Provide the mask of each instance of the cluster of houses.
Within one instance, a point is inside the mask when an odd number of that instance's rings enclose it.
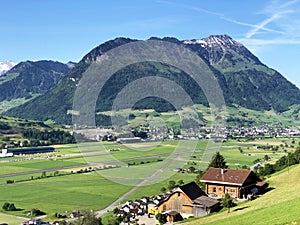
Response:
[[[149,218],[160,213],[164,215],[168,222],[175,222],[183,218],[194,217],[201,217],[213,212],[219,211],[221,207],[220,200],[227,192],[233,199],[242,200],[252,199],[253,196],[263,193],[268,184],[264,182],[250,170],[240,170],[216,168],[209,168],[199,181],[205,184],[205,191],[200,188],[194,181],[175,188],[170,192],[165,193],[150,197],[143,197],[140,199],[132,201],[128,201],[116,210],[116,216],[123,219],[123,224],[128,224],[141,216],[147,215]],[[21,224],[22,225],[56,225],[60,222],[44,222],[40,219],[32,219]],[[69,217],[74,218],[80,216],[79,212],[75,211]]]
[[[253,196],[263,192],[267,185],[250,170],[238,170],[215,168],[209,168],[199,181],[205,184],[205,192],[194,182],[179,186],[170,192],[151,197],[144,197],[139,200],[129,201],[122,205],[116,215],[119,217],[126,218],[126,221],[132,221],[137,217],[147,214],[150,217],[159,213],[164,214],[169,222],[175,222],[178,218],[201,217],[220,209],[221,205],[219,200],[227,193],[233,198],[238,200],[243,199],[251,199]]]
[[[56,223],[45,222],[40,219],[33,219],[35,218],[31,219],[28,221],[21,223],[21,225],[58,225],[58,223],[54,222]]]
[[[296,128],[293,128],[283,127],[282,124],[266,124],[261,127],[250,127],[230,128],[223,128],[224,132],[227,137],[256,137],[258,136],[269,137],[281,138],[286,137],[299,137],[300,135],[300,130]]]
[[[117,138],[118,134],[115,133],[111,130],[105,129],[104,131],[97,129],[90,129],[77,131],[89,139],[99,141],[106,140],[111,141],[115,141],[115,140],[119,143],[135,143],[143,141],[165,141],[177,139],[181,140],[202,139],[223,139],[234,138],[257,137],[275,137],[279,138],[290,137],[300,137],[300,130],[296,128],[290,128],[282,126],[282,124],[278,124],[265,124],[259,127],[258,126],[248,127],[221,127],[223,128],[207,127],[204,126],[198,129],[200,130],[189,132],[187,129],[186,133],[173,135],[173,132],[175,132],[172,128],[164,129],[156,127],[149,127],[148,129],[144,129],[148,136],[145,140],[139,137],[126,137]],[[106,139],[102,139],[105,135]]]

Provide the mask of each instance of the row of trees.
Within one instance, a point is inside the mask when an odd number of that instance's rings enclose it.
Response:
[[[32,146],[48,145],[57,144],[67,144],[74,143],[76,142],[75,137],[68,132],[67,132],[60,130],[47,130],[43,131],[36,129],[27,129],[22,131],[22,133],[23,137],[31,141],[28,142],[26,141],[23,142],[23,147]]]
[[[287,153],[289,154],[285,156],[283,156],[278,160],[277,160],[275,164],[270,164],[268,163],[263,166],[265,167],[261,167],[259,166],[255,168],[255,172],[259,175],[264,176],[269,175],[288,167],[292,165],[299,164],[300,162],[300,146],[296,148],[295,152],[291,153]]]

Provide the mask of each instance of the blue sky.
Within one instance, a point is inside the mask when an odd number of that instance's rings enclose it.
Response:
[[[153,36],[163,37],[168,36],[173,36],[179,39],[200,39],[213,34],[227,34],[247,47],[266,64],[280,72],[300,88],[300,74],[299,70],[300,58],[300,0],[289,0],[285,1],[275,0],[266,1],[260,0],[243,1],[239,0],[184,0],[129,0],[125,1],[119,0],[104,1],[96,0],[77,1],[73,0],[0,0],[1,5],[0,22],[1,33],[0,50],[0,61],[12,60],[17,62],[27,60],[51,59],[64,62],[71,61],[78,61],[93,48],[105,41],[121,36],[139,39],[146,39]]]

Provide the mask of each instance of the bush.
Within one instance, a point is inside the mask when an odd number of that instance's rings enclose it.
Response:
[[[14,180],[7,180],[6,183],[9,184],[13,184],[14,182]]]
[[[164,215],[160,213],[158,213],[157,215],[156,213],[156,218],[160,224],[163,224],[167,222],[165,215]]]
[[[3,210],[8,211],[16,211],[17,209],[14,204],[15,203],[11,203],[5,202],[3,206],[2,207]]]
[[[13,203],[9,205],[11,206],[9,206],[8,211],[16,211],[16,208],[14,204]]]
[[[35,208],[31,210],[31,215],[34,216],[41,216],[46,214],[47,213],[43,212],[40,210],[36,208]]]
[[[2,209],[6,210],[7,211],[9,207],[10,203],[7,202],[6,201],[2,207]]]

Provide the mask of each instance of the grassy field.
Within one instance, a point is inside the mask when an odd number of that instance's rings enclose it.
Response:
[[[70,211],[78,209],[90,209],[99,210],[106,207],[120,196],[130,190],[130,187],[122,186],[109,180],[105,179],[94,172],[89,174],[77,174],[65,176],[49,178],[7,185],[0,187],[2,193],[6,193],[0,197],[0,202],[7,202],[14,203],[18,209],[22,211],[12,212],[13,215],[25,216],[27,211],[31,210],[33,208],[38,208],[52,217],[56,211],[63,214],[66,211],[70,212]]]
[[[0,223],[4,223],[4,222],[10,225],[19,225],[20,223],[24,221],[25,220],[21,218],[17,218],[16,216],[5,214],[0,212]]]
[[[267,180],[273,189],[255,200],[243,203],[231,209],[231,213],[228,214],[226,210],[222,212],[199,219],[187,224],[194,225],[202,224],[227,225],[236,224],[243,225],[262,224],[260,225],[289,224],[299,224],[300,192],[299,193],[300,185],[299,179],[300,177],[300,166],[297,165],[273,175]]]
[[[159,113],[152,110],[130,110],[126,109],[118,112],[118,115],[125,116],[131,114],[135,116],[134,118],[129,120],[129,127],[136,127],[142,124],[148,123],[151,125],[156,125],[159,127],[166,126],[175,128],[179,128],[181,121],[180,117],[183,116],[185,118],[193,118],[201,124],[205,122],[208,127],[213,123],[215,119],[213,114],[210,108],[200,104],[196,104],[191,108],[184,108],[175,112],[165,112]],[[300,120],[298,119],[300,115],[299,106],[295,105],[290,107],[290,110],[282,113],[278,113],[273,110],[267,111],[261,111],[253,110],[238,106],[231,106],[233,107],[226,106],[221,114],[225,122],[229,118],[231,120],[226,122],[226,126],[241,126],[242,122],[244,124],[242,126],[260,126],[267,123],[270,124],[275,124],[279,122],[285,126],[296,127],[300,125]],[[191,112],[198,112],[202,114],[205,121],[202,120],[202,118],[198,118],[194,116],[191,117]],[[112,112],[101,112],[100,114],[110,115]]]
[[[123,145],[111,142],[95,142],[82,144],[79,149],[76,145],[56,145],[55,157],[51,160],[42,158],[46,154],[15,157],[8,159],[13,160],[23,159],[19,161],[11,162],[2,158],[0,175],[29,171],[33,171],[25,175],[20,174],[13,177],[0,178],[0,206],[5,202],[14,203],[20,211],[8,213],[16,216],[26,216],[26,212],[34,208],[38,208],[48,214],[46,219],[55,220],[54,213],[62,213],[78,209],[88,209],[99,210],[104,208],[130,190],[133,186],[123,185],[118,176],[123,175],[122,179],[135,177],[137,183],[154,172],[150,170],[156,170],[160,168],[171,153],[187,153],[184,157],[176,159],[185,168],[193,167],[198,168],[202,159],[204,152],[209,151],[207,139],[199,141],[174,141],[158,143],[139,143]],[[255,148],[256,145],[279,145],[283,142],[291,145],[291,139],[268,139],[266,143],[255,143],[230,141],[220,146],[219,150],[231,168],[240,168],[237,164],[251,166],[254,160],[268,154],[273,158],[286,154],[281,147],[276,153]],[[145,195],[149,196],[161,193],[160,189],[167,186],[169,180],[189,182],[195,180],[197,174],[183,173],[174,173],[173,169],[177,166],[176,162],[160,177],[135,191],[128,199],[136,199]],[[119,168],[80,174],[75,173],[79,170],[90,167],[90,163],[100,163],[98,162],[121,165]],[[35,179],[42,174],[34,171],[39,170],[55,169],[70,173],[72,169],[59,169],[66,166],[78,166],[72,174],[61,176],[52,176],[54,171],[47,171],[46,175],[52,175],[42,179]],[[270,177],[271,186],[276,188],[262,198],[278,191],[276,185]],[[1,211],[0,220],[4,222],[8,219],[4,216],[9,212]],[[13,184],[6,184],[7,179],[13,179],[17,182]],[[239,215],[242,211],[247,213],[248,208],[235,212]],[[290,204],[294,206],[294,199],[289,198]],[[127,168],[127,162],[136,164]],[[189,152],[194,146],[196,152]],[[114,160],[124,160],[119,164]],[[243,153],[239,152],[239,148],[243,148]],[[157,158],[164,161],[156,162]],[[220,214],[226,217],[232,215]],[[288,147],[288,151],[292,151],[292,148]],[[34,158],[31,160],[23,160],[28,158]],[[12,225],[20,223],[11,222]],[[252,202],[260,201],[261,198]],[[214,218],[212,216],[204,219]]]

